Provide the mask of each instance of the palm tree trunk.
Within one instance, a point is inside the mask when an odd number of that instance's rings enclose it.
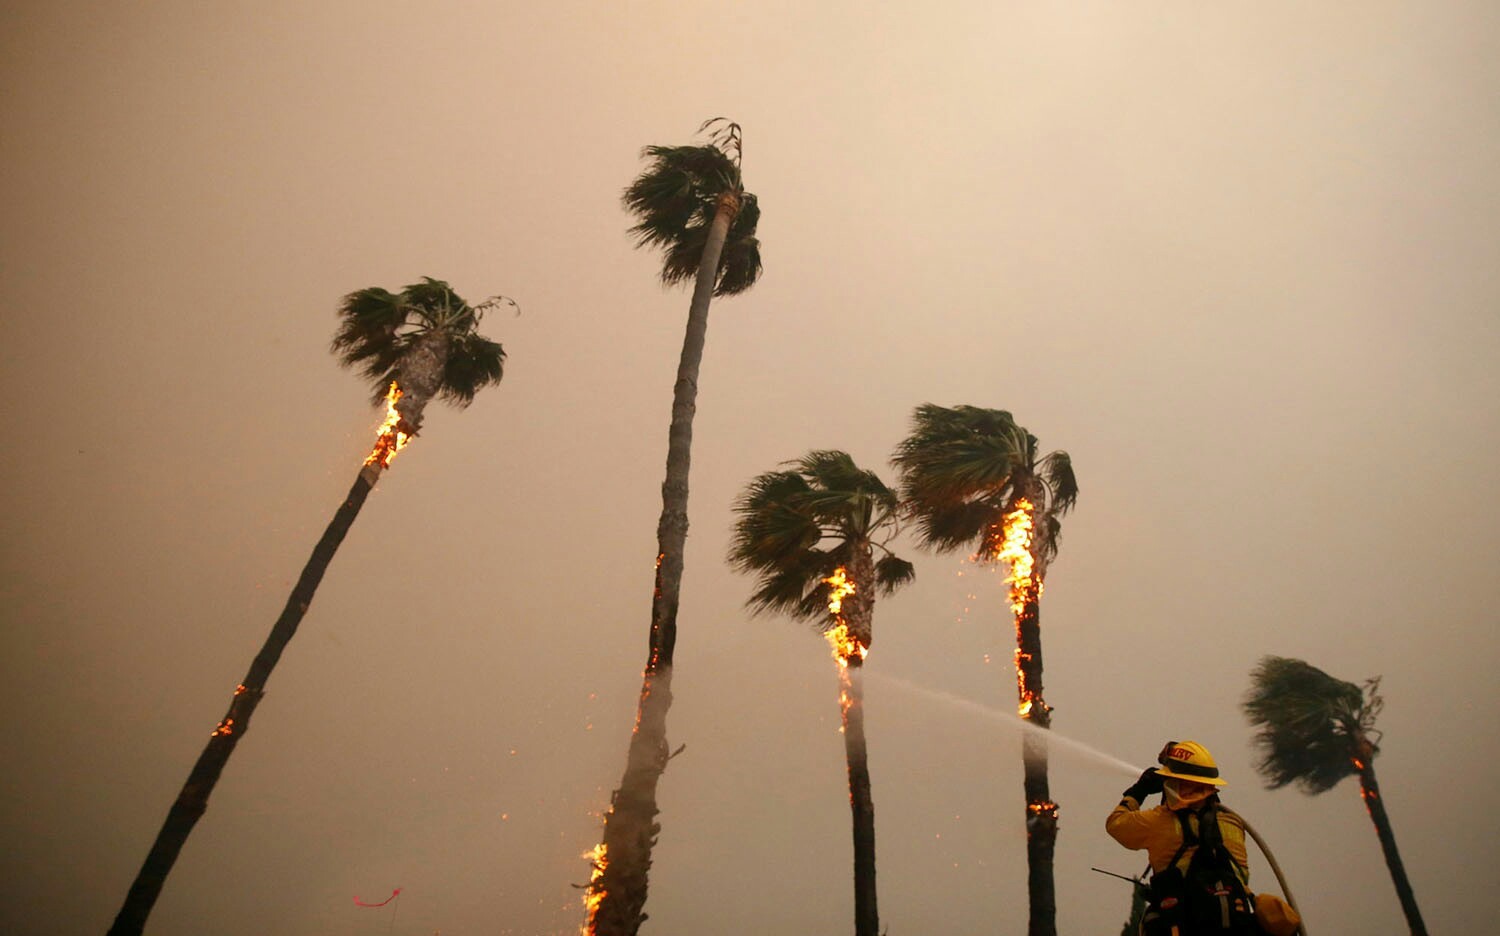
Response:
[[[1392,828],[1381,798],[1371,758],[1368,754],[1357,762],[1360,766],[1359,773],[1362,796],[1377,833],[1387,865],[1397,892],[1398,898],[1412,936],[1426,936],[1426,930],[1401,858],[1397,849]]]
[[[1055,936],[1055,890],[1053,868],[1057,825],[1058,807],[1050,798],[1048,771],[1048,749],[1045,737],[1036,732],[1023,732],[1023,760],[1026,806],[1029,912],[1028,936]],[[1020,702],[1027,707],[1020,717],[1039,728],[1050,729],[1050,710],[1042,696],[1042,661],[1039,621],[1039,598],[1034,592],[1016,619],[1018,647],[1017,661]]]
[[[876,883],[874,815],[863,722],[862,669],[860,659],[856,658],[840,668],[842,723],[845,744],[853,828],[855,927],[856,936],[879,936]]]
[[[420,431],[425,407],[441,389],[444,371],[451,351],[451,339],[443,329],[433,328],[417,340],[401,360],[398,384],[404,393],[395,406],[404,424],[403,431],[415,435]]]
[[[842,727],[845,742],[852,820],[854,863],[855,936],[878,936],[878,920],[874,813],[863,723],[862,656],[855,653],[840,666]],[[872,550],[867,542],[858,544],[851,555],[849,573],[856,589],[843,600],[842,611],[851,635],[866,649],[872,645],[875,578]]]
[[[698,268],[674,390],[665,479],[662,486],[663,507],[658,526],[658,549],[647,659],[635,726],[630,741],[625,772],[606,815],[603,836],[603,869],[590,885],[590,913],[586,931],[593,936],[635,936],[644,920],[651,852],[661,827],[657,822],[656,788],[670,756],[666,731],[666,717],[671,704],[670,684],[688,519],[687,511],[692,427],[710,303],[717,282],[720,258],[731,222],[740,205],[736,192],[726,192],[720,199]]]
[[[1024,544],[1025,559],[1030,561],[1030,568],[1018,568],[1014,558],[1008,582],[1016,632],[1017,648],[1015,658],[1019,717],[1040,729],[1050,729],[1050,707],[1046,704],[1043,691],[1043,664],[1040,625],[1040,596],[1046,550],[1044,539],[1045,524],[1038,516],[1038,507],[1044,503],[1040,479],[1032,478],[1020,484],[1007,511],[1006,527],[1001,530],[1001,541],[1009,538],[1013,521],[1018,529],[1029,521],[1030,533]],[[1058,805],[1050,800],[1047,741],[1040,732],[1023,731],[1023,779],[1026,808],[1029,912],[1028,936],[1055,936],[1055,889],[1053,868],[1057,827]],[[1021,523],[1011,519],[1025,514]]]
[[[383,469],[378,463],[365,465],[315,547],[272,630],[233,695],[227,711],[191,771],[141,867],[109,932],[110,936],[134,936],[141,933],[167,877],[191,831],[206,810],[208,800],[232,752],[249,727],[251,717],[263,695],[265,684],[284,650],[296,632],[331,561]]]

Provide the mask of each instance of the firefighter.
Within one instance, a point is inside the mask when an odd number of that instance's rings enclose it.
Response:
[[[1254,917],[1254,903],[1246,888],[1249,873],[1244,822],[1234,813],[1219,808],[1219,791],[1225,784],[1209,751],[1196,741],[1168,742],[1158,757],[1159,767],[1145,770],[1106,819],[1106,832],[1127,849],[1146,850],[1152,872],[1150,895],[1140,932],[1149,936],[1199,936],[1203,934],[1260,933]],[[1154,808],[1142,809],[1145,798],[1161,793],[1164,801]]]

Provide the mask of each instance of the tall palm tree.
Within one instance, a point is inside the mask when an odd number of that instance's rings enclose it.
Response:
[[[767,472],[753,479],[735,503],[736,521],[728,559],[736,569],[758,576],[757,587],[747,604],[757,612],[774,611],[817,622],[829,640],[839,665],[841,710],[853,825],[855,918],[855,936],[875,936],[879,933],[876,887],[873,807],[863,725],[862,663],[871,644],[875,593],[889,594],[914,578],[913,566],[884,547],[897,531],[898,497],[874,473],[859,469],[848,454],[838,451],[813,451],[789,465],[792,469]]]
[[[664,285],[695,281],[675,383],[659,524],[647,661],[624,773],[604,819],[602,840],[592,853],[593,873],[585,894],[586,932],[603,936],[633,936],[644,920],[652,849],[658,833],[656,789],[670,757],[665,721],[672,699],[670,687],[688,519],[687,508],[692,429],[710,298],[741,293],[753,285],[762,271],[756,229],[760,212],[755,196],[744,190],[741,174],[742,143],[739,125],[719,118],[699,128],[713,132],[708,145],[646,147],[642,154],[650,164],[624,191],[622,203],[638,222],[630,229],[640,247],[659,247],[665,252],[660,275]]]
[[[1374,825],[1411,935],[1425,936],[1426,929],[1397,847],[1376,779],[1373,763],[1380,735],[1374,724],[1383,706],[1378,677],[1366,681],[1363,687],[1337,679],[1302,660],[1266,655],[1252,673],[1251,687],[1242,706],[1252,725],[1258,729],[1255,739],[1259,754],[1255,767],[1272,790],[1294,783],[1310,796],[1328,791],[1349,775],[1358,775],[1362,797]]]
[[[945,407],[925,403],[915,409],[911,434],[899,444],[895,458],[908,511],[916,519],[920,543],[939,552],[973,548],[978,562],[1005,562],[1010,569],[1007,579],[1017,642],[1015,655],[1020,717],[1039,728],[1050,728],[1050,709],[1043,697],[1039,604],[1046,572],[1057,553],[1061,516],[1072,508],[1079,493],[1070,458],[1063,450],[1040,456],[1037,438],[1016,423],[1009,412],[967,406]],[[1055,891],[1053,873],[1058,807],[1050,798],[1046,745],[1040,734],[1027,732],[1022,740],[1026,805],[1030,936],[1055,935]]]
[[[113,936],[139,934],[184,843],[207,806],[208,798],[263,696],[265,684],[308,609],[324,573],[376,482],[395,454],[421,429],[423,410],[434,397],[465,407],[484,386],[500,382],[505,354],[501,346],[475,331],[483,312],[506,299],[496,297],[471,307],[441,281],[426,278],[396,294],[374,286],[346,295],[339,310],[341,322],[331,346],[343,365],[359,368],[372,383],[374,401],[387,401],[387,419],[349,492],[316,545],[279,616],[175,800],[109,932]]]

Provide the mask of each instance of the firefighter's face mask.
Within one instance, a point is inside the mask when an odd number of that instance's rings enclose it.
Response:
[[[1216,792],[1216,788],[1212,785],[1174,778],[1165,778],[1163,782],[1164,802],[1172,810],[1198,805]]]

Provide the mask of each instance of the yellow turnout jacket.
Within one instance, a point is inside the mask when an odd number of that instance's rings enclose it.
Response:
[[[1143,811],[1138,801],[1127,795],[1108,816],[1105,824],[1107,833],[1127,849],[1146,850],[1153,873],[1160,873],[1166,869],[1183,843],[1183,837],[1176,813],[1164,804]],[[1237,873],[1242,883],[1248,883],[1249,873],[1243,821],[1236,815],[1221,806],[1218,813],[1220,830],[1224,844],[1235,864]],[[1196,848],[1191,846],[1184,850],[1177,866],[1185,870]],[[1192,832],[1197,837],[1198,815],[1185,809]]]

